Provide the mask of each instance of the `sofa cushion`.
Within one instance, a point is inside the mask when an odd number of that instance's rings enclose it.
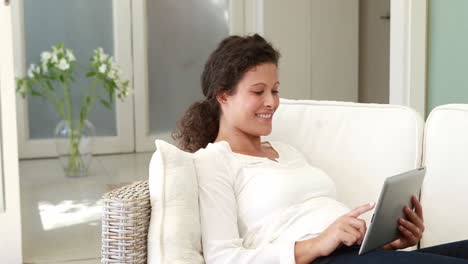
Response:
[[[149,170],[149,187],[152,210],[148,236],[148,263],[152,264],[157,263],[204,263],[201,247],[201,235],[199,219],[198,194],[198,185],[193,163],[192,154],[180,150],[176,147],[168,143],[161,140],[156,140],[156,150],[151,160]]]
[[[395,105],[370,104],[324,101],[302,100],[290,100],[282,99],[280,106],[274,116],[272,133],[267,139],[287,142],[303,152],[310,163],[326,172],[334,181],[337,188],[338,200],[352,207],[372,201],[376,202],[385,178],[420,166],[421,162],[423,123],[422,118],[413,110],[409,108]],[[372,214],[368,213],[363,217],[368,221]]]
[[[468,201],[467,191],[468,187],[468,157],[467,153],[468,145],[468,105],[461,105],[454,104],[436,107],[429,115],[425,128],[423,162],[427,168],[426,177],[423,184],[421,200],[424,210],[426,231],[421,242],[421,247],[426,247],[468,238],[468,213],[467,209]]]

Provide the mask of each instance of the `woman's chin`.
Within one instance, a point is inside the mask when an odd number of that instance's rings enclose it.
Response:
[[[261,124],[257,123],[252,123],[249,125],[243,126],[246,128],[242,130],[250,135],[259,136],[266,136],[270,134],[271,134],[272,130],[271,122],[270,124],[264,124],[266,123]]]
[[[261,132],[260,130],[258,134],[261,136],[267,136],[271,134],[272,130],[271,126],[270,128],[266,129],[262,129]]]

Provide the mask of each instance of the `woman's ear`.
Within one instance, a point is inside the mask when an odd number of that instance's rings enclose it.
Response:
[[[222,104],[226,104],[227,102],[227,98],[228,96],[226,92],[224,91],[219,91],[216,96],[217,101],[222,105]]]

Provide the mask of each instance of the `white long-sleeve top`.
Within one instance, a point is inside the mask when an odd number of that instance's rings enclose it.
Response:
[[[336,189],[332,179],[319,169],[311,166],[300,152],[285,143],[277,142],[269,142],[278,153],[280,157],[275,161],[265,158],[234,153],[226,141],[211,144],[195,153],[195,164],[199,186],[199,198],[203,251],[206,264],[217,263],[294,263],[294,245],[296,241],[315,237],[339,217],[350,210],[336,199]]]

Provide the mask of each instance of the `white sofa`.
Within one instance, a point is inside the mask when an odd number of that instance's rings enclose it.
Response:
[[[425,247],[446,242],[468,239],[468,115],[468,105],[453,104],[438,107],[433,110],[428,118],[426,123],[423,144],[423,163],[428,168],[421,195],[421,200],[424,206],[426,231],[420,246]]]
[[[289,143],[301,151],[313,165],[319,167],[331,176],[336,183],[339,200],[352,207],[368,202],[377,200],[383,182],[386,177],[424,165],[428,168],[421,195],[421,202],[424,208],[426,231],[421,242],[421,247],[468,238],[468,198],[466,194],[468,185],[468,140],[468,105],[445,105],[433,110],[425,125],[421,117],[412,109],[400,106],[390,105],[282,99],[280,107],[275,114],[273,132],[264,140],[279,140]],[[125,187],[105,196],[109,204],[119,201],[123,208],[132,208],[133,200],[143,201],[151,199],[151,223],[147,223],[148,215],[140,216],[130,213],[125,215],[125,223],[132,222],[144,227],[141,231],[145,236],[149,225],[148,254],[148,263],[203,263],[198,212],[196,177],[189,155],[163,142],[158,141],[159,148],[152,159],[150,167],[150,199],[146,183],[138,183],[142,192],[134,191],[135,187]],[[143,236],[132,234],[123,236],[121,231],[118,236],[108,227],[117,225],[105,211],[103,215],[103,250],[102,263],[145,263],[147,248],[139,242],[138,246],[132,245],[130,238]],[[127,192],[132,188],[133,198],[118,194]],[[117,251],[113,246],[120,247],[119,254],[111,254]],[[363,216],[369,221],[371,212]],[[112,230],[123,230],[119,227]]]

